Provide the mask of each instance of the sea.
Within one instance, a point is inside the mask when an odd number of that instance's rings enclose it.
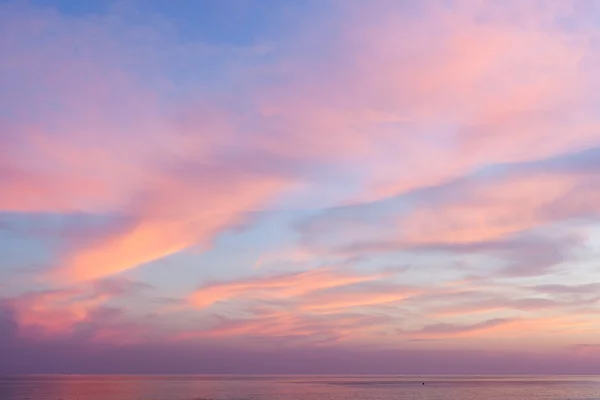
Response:
[[[0,376],[0,400],[7,400],[403,400],[552,400],[600,400],[600,376],[466,376],[462,375],[440,376],[390,376],[311,376],[307,375],[249,376],[180,375],[175,376],[53,375],[30,375],[26,376]]]

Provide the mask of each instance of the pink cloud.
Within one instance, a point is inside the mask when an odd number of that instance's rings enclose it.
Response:
[[[253,127],[252,147],[279,157],[321,163],[364,162],[373,197],[446,180],[482,164],[535,159],[597,143],[595,117],[589,113],[592,91],[581,89],[597,83],[587,68],[594,60],[588,39],[544,24],[561,10],[548,9],[540,12],[516,3],[494,10],[483,24],[476,17],[485,10],[474,4],[459,4],[455,11],[434,3],[424,6],[413,18],[389,2],[365,11],[348,5],[339,36],[322,45],[334,47],[325,69],[321,60],[296,60],[293,55],[283,55],[274,73],[291,79],[277,88],[253,87],[257,128]],[[228,182],[198,191],[188,187],[206,183],[163,172],[158,165],[212,157],[241,138],[244,127],[228,121],[249,122],[224,110],[199,110],[202,117],[180,122],[175,116],[178,112],[164,106],[158,92],[165,87],[153,64],[145,74],[154,78],[149,84],[129,69],[133,57],[150,57],[132,37],[116,38],[105,23],[79,23],[52,13],[29,11],[22,24],[12,24],[7,28],[14,34],[1,42],[10,62],[3,66],[23,79],[36,75],[27,87],[43,120],[37,124],[16,107],[11,107],[24,121],[10,129],[20,134],[17,147],[27,159],[36,158],[35,166],[22,164],[18,154],[4,161],[8,185],[0,207],[5,210],[30,211],[109,210],[135,215],[136,225],[102,243],[66,254],[59,274],[70,279],[92,279],[114,274],[181,250],[197,243],[206,243],[219,232],[238,222],[245,211],[261,207],[290,186],[290,180],[273,175],[273,171],[247,176],[234,167],[210,171],[212,181]],[[510,212],[505,210],[471,211],[469,226],[452,232],[453,240],[469,241],[476,237],[493,237],[524,229],[528,216],[493,228],[474,226],[489,218],[475,213]],[[411,241],[433,240],[425,215],[408,222]],[[39,53],[20,48],[19,35],[40,41],[48,28],[59,32]],[[58,112],[50,112],[42,103],[57,95]],[[77,51],[85,42],[81,38],[95,43],[95,52]],[[458,151],[437,148],[447,140],[458,144]],[[501,14],[509,11],[521,17],[513,24]],[[223,187],[230,187],[236,199],[224,198]],[[188,208],[220,210],[216,213],[191,212]],[[307,39],[300,35],[293,44],[301,48]],[[571,130],[568,138],[556,131],[564,126]],[[582,109],[575,119],[569,118],[574,108]],[[140,204],[138,198],[150,196],[149,204]],[[257,129],[278,134],[253,134]],[[451,210],[447,208],[445,217],[452,220]],[[401,158],[401,168],[392,166]]]
[[[549,268],[566,260],[575,249],[583,247],[586,233],[582,226],[598,216],[597,188],[599,183],[593,171],[570,169],[568,165],[575,158],[546,160],[538,163],[506,165],[495,172],[477,174],[438,186],[381,201],[326,211],[320,215],[308,219],[299,226],[307,251],[323,254],[341,254],[352,255],[418,251],[453,251],[459,254],[487,254],[509,264],[505,273],[526,275],[547,272]]]
[[[579,186],[587,184],[588,178],[583,176],[540,174],[519,174],[496,181],[466,187],[457,200],[450,200],[442,204],[418,209],[399,221],[400,233],[407,242],[419,244],[450,243],[454,244],[493,241],[515,233],[525,231],[547,223],[553,222],[557,215],[547,214],[546,210],[556,205]],[[582,192],[579,197],[579,202],[582,206],[594,204],[595,194]],[[588,214],[598,212],[592,208],[585,207]],[[572,209],[571,216],[579,216],[579,210]],[[572,208],[572,203],[566,207]]]
[[[282,138],[294,144],[283,149],[287,156],[314,157],[325,154],[329,160],[343,159],[359,162],[370,188],[358,198],[371,200],[446,181],[488,164],[534,160],[598,145],[595,91],[588,89],[599,84],[593,70],[598,61],[588,36],[566,32],[554,19],[575,12],[566,6],[541,10],[515,2],[489,8],[461,2],[447,7],[436,1],[420,5],[413,14],[397,4],[381,2],[377,7],[347,6],[343,23],[321,27],[324,36],[334,38],[319,45],[331,51],[325,57],[308,64],[299,59],[286,65],[299,83],[274,89],[266,96],[269,112],[265,124],[285,133]],[[269,142],[270,148],[279,150],[277,142]],[[520,15],[515,21],[505,16]],[[327,135],[315,135],[311,132],[327,132]]]
[[[259,209],[293,182],[293,178],[261,160],[238,157],[223,158],[220,154],[237,143],[226,111],[196,100],[183,105],[165,104],[159,93],[167,88],[155,69],[160,66],[149,62],[146,70],[131,70],[132,64],[145,68],[142,60],[159,55],[147,53],[143,47],[143,40],[156,41],[156,34],[167,34],[154,25],[150,31],[126,31],[123,37],[114,36],[111,18],[83,21],[61,16],[51,11],[38,11],[32,8],[16,9],[5,6],[14,18],[4,29],[10,32],[2,39],[3,67],[23,87],[31,113],[17,102],[8,106],[9,119],[0,121],[7,129],[0,172],[4,183],[0,210],[12,212],[64,212],[113,213],[123,216],[126,223],[107,236],[83,243],[67,243],[66,251],[53,275],[61,281],[91,280],[110,276],[198,244],[207,244],[219,232],[244,221],[245,213]],[[143,73],[156,79],[149,82],[142,80]]]
[[[384,200],[336,210],[304,231],[304,246],[267,254],[266,258],[301,263],[338,251],[349,257],[365,249],[400,252],[451,248],[460,255],[485,253],[512,265],[492,272],[507,277],[535,275],[562,261],[571,236],[557,234],[545,243],[519,241],[520,237],[549,224],[597,216],[600,202],[596,172],[543,171],[558,155],[600,145],[596,37],[593,18],[568,5],[513,1],[494,4],[479,2],[428,2],[406,9],[398,2],[382,1],[375,4],[335,3],[342,18],[314,24],[273,45],[266,64],[250,62],[235,49],[206,49],[199,43],[184,43],[160,20],[129,28],[118,14],[81,19],[27,6],[0,6],[0,84],[10,92],[0,103],[0,184],[0,213],[81,212],[113,218],[110,230],[64,239],[49,275],[54,283],[71,287],[13,298],[16,324],[32,336],[68,337],[83,326],[90,327],[94,339],[105,343],[123,343],[155,327],[110,307],[122,294],[92,288],[102,280],[194,246],[209,248],[218,235],[247,221],[249,213],[265,209],[300,182],[317,197],[323,187],[345,184],[347,176],[358,189],[342,202]],[[472,347],[489,345],[489,337],[511,339],[518,348],[533,331],[554,343],[597,332],[597,324],[555,287],[545,287],[552,300],[524,296],[502,304],[504,298],[453,300],[446,307],[426,297],[445,278],[441,272],[427,289],[398,284],[386,273],[357,274],[343,269],[320,268],[298,273],[280,273],[203,285],[177,306],[155,313],[170,332],[156,335],[170,344],[200,338],[222,343],[270,340],[285,344],[354,343],[398,347],[410,340],[461,339]],[[173,77],[180,63],[193,70],[200,58],[216,53],[236,65],[217,96],[198,81],[183,85]],[[580,25],[566,30],[558,20],[564,15],[580,19]],[[167,324],[179,312],[192,316],[188,325]],[[522,317],[533,310],[545,314],[538,318]],[[360,260],[368,268],[380,260]],[[570,306],[583,315],[567,316]],[[489,165],[498,169],[475,172]]]
[[[112,281],[98,281],[88,285],[36,292],[25,293],[10,300],[20,335],[35,338],[62,337],[73,335],[76,331],[100,324],[102,328],[91,331],[92,339],[102,341],[111,337],[115,344],[117,331],[120,337],[131,337],[135,332],[135,325],[125,321],[122,310],[110,306],[112,301],[140,294],[149,286],[142,284],[116,280]],[[116,321],[121,325],[116,332]]]

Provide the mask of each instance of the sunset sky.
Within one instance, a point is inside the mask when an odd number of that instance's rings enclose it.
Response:
[[[600,2],[593,0],[414,1],[410,0],[0,0],[0,372],[64,373],[600,373]]]

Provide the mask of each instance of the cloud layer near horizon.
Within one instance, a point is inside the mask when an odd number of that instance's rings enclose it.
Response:
[[[240,359],[265,360],[259,370],[271,373],[275,360],[306,356],[296,372],[345,372],[343,360],[317,370],[315,359],[322,350],[342,359],[368,351],[416,356],[442,363],[457,354],[466,354],[461,371],[516,371],[515,355],[527,350],[534,361],[523,372],[545,372],[542,360],[565,358],[581,372],[594,372],[588,358],[598,346],[600,215],[600,151],[599,6],[593,1],[532,1],[325,2],[275,3],[267,10],[243,1],[232,8],[198,6],[190,15],[182,15],[173,4],[166,9],[134,3],[76,12],[68,7],[9,2],[0,4],[0,248],[0,298],[3,310],[0,333],[14,357],[0,364],[5,371],[34,371],[31,363],[13,361],[37,347],[59,358],[36,372],[56,372],[74,360],[60,354],[66,343],[76,343],[72,354],[155,351],[157,356],[172,349],[177,372],[196,372],[180,358],[185,351],[234,348]],[[207,16],[228,19],[236,29],[202,28]],[[359,372],[396,372],[391,354],[387,360]],[[108,355],[100,370],[117,368],[117,358]],[[145,371],[143,357],[127,372]],[[245,372],[245,368],[222,367],[213,371]]]

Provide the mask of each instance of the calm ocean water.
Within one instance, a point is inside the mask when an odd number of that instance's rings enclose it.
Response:
[[[226,400],[336,400],[340,399],[381,400],[421,399],[442,400],[528,400],[543,399],[600,400],[600,377],[584,376],[361,376],[129,376],[39,375],[35,376],[10,376],[0,377],[0,400],[192,400],[203,399]]]

